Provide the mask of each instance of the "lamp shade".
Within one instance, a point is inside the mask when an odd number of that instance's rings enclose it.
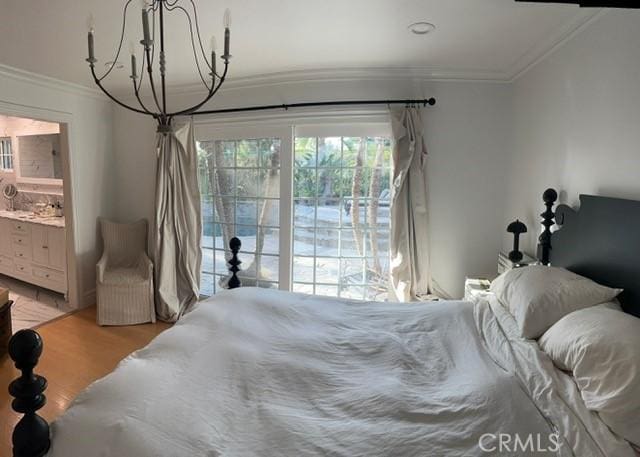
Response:
[[[517,234],[525,233],[527,232],[527,228],[525,224],[521,222],[517,219],[517,220],[509,224],[507,228],[507,232]]]

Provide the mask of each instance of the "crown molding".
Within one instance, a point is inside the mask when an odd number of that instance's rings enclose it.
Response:
[[[439,80],[454,81],[479,81],[506,82],[504,72],[497,72],[477,70],[452,70],[430,67],[404,66],[402,67],[370,67],[348,68],[325,68],[319,69],[286,71],[260,75],[234,78],[226,82],[223,87],[227,90],[235,90],[286,84],[295,84],[319,82],[379,81],[434,81]],[[197,89],[198,85],[182,86],[183,90],[192,90]]]
[[[607,13],[606,9],[601,8],[594,10],[580,10],[572,20],[552,34],[545,40],[535,45],[517,59],[509,68],[495,71],[472,69],[456,70],[422,66],[387,67],[327,68],[303,70],[293,70],[233,78],[226,81],[221,92],[297,84],[340,82],[386,81],[402,81],[406,83],[439,82],[465,82],[512,83],[523,75],[589,26]],[[0,77],[8,78],[49,89],[102,100],[108,99],[100,90],[0,64]],[[194,84],[168,86],[168,91],[178,95],[191,95],[204,93],[202,86]],[[132,95],[122,90],[116,90],[115,95],[128,99]]]
[[[234,77],[227,80],[222,86],[221,93],[236,90],[244,90],[252,88],[261,88],[286,85],[314,83],[343,82],[382,81],[424,82],[435,81],[484,82],[507,83],[510,79],[508,73],[474,70],[446,70],[429,67],[405,67],[388,67],[330,68],[284,71],[250,76]],[[171,85],[166,88],[169,93],[180,95],[193,95],[202,94],[206,91],[201,84],[187,84],[185,85]],[[135,100],[129,91],[116,90],[115,94],[128,100]]]
[[[96,89],[90,88],[82,85],[61,80],[47,76],[16,68],[4,64],[0,64],[0,77],[8,78],[47,89],[59,91],[74,95],[78,95],[103,100],[107,99],[101,92]]]
[[[226,81],[221,92],[297,84],[314,83],[380,81],[427,82],[466,82],[511,83],[523,75],[531,68],[554,52],[608,12],[606,9],[601,8],[594,10],[581,9],[573,19],[543,41],[538,43],[524,53],[508,68],[497,71],[471,69],[455,70],[421,66],[387,67],[331,68],[284,71],[265,74],[232,78]],[[193,95],[203,93],[203,86],[196,84],[168,86],[168,90],[177,95]],[[120,93],[120,96],[131,96],[126,93]]]
[[[509,82],[513,82],[523,76],[536,65],[544,60],[591,25],[609,12],[610,10],[603,8],[596,9],[581,9],[574,19],[551,35],[545,40],[537,44],[530,49],[513,64],[509,71]]]

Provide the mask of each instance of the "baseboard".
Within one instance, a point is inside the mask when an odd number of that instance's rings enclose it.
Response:
[[[85,292],[82,297],[81,303],[79,303],[78,309],[81,309],[96,305],[96,290],[95,288]]]

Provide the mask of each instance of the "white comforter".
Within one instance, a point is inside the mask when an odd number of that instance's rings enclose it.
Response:
[[[586,411],[570,378],[557,371],[535,344],[515,337],[515,323],[497,306],[486,303],[446,302],[400,304],[355,302],[258,289],[245,288],[220,294],[204,302],[172,328],[159,336],[147,347],[126,358],[113,373],[89,387],[53,426],[51,457],[166,457],[371,456],[426,456],[489,455],[498,453],[498,434],[519,434],[527,447],[512,453],[503,448],[503,455],[540,455],[525,442],[529,434],[540,436],[541,448],[553,447],[548,434],[559,431],[560,455],[625,457],[634,455],[626,442],[614,437],[595,415]],[[478,445],[482,436],[484,448],[495,450],[485,453]]]

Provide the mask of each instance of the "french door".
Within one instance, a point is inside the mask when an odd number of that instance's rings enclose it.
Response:
[[[219,129],[202,127],[196,128],[203,225],[201,295],[213,295],[224,285],[228,275],[227,259],[229,255],[228,244],[231,237],[238,236],[242,242],[240,254],[243,285],[290,290],[290,254],[287,247],[290,242],[291,214],[290,208],[283,203],[291,200],[290,176],[291,164],[291,128],[275,127],[267,128],[229,128]]]
[[[241,277],[242,285],[276,288],[322,295],[364,299],[385,299],[387,294],[389,263],[389,221],[391,157],[391,143],[388,124],[379,122],[303,125],[278,125],[217,127],[202,125],[197,127],[200,180],[203,220],[203,259],[201,293],[210,296],[224,286],[227,277],[228,239],[237,235],[242,241],[240,256],[243,263]]]

